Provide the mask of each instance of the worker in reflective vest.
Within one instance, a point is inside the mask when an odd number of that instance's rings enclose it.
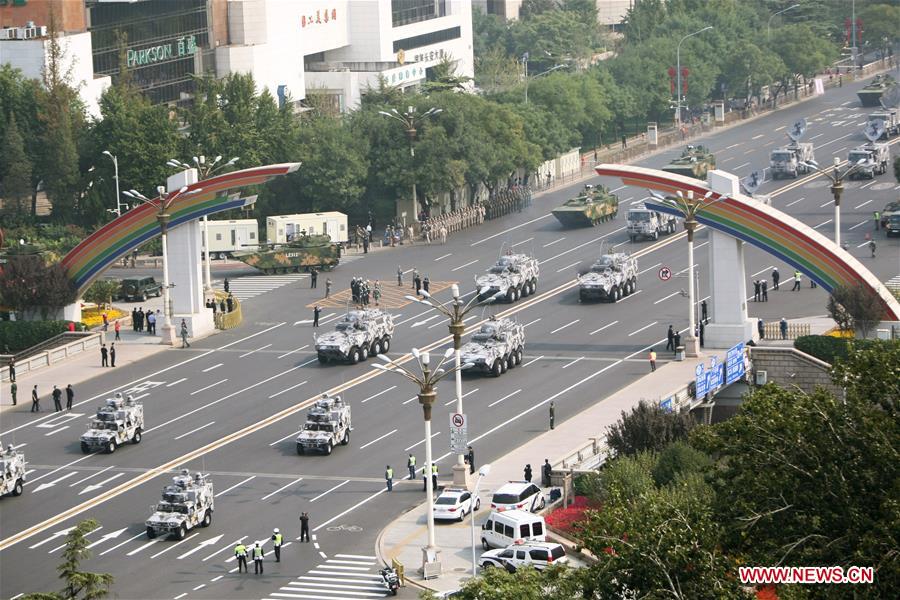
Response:
[[[253,557],[255,570],[255,574],[263,574],[263,563],[264,551],[259,542],[257,542],[253,549]]]
[[[388,492],[392,492],[393,478],[393,469],[388,465],[386,466],[385,475],[386,483]]]
[[[241,566],[243,566],[244,572],[248,572],[247,557],[247,549],[242,543],[238,543],[234,549],[234,552],[236,559],[237,557],[239,573],[241,572]]]
[[[278,528],[274,528],[273,534],[271,538],[274,543],[274,551],[276,559],[276,562],[280,562],[281,547],[283,542],[283,536],[280,532]]]

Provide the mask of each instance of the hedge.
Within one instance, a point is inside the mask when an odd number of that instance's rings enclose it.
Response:
[[[872,339],[859,340],[848,338],[839,338],[822,335],[799,336],[794,343],[795,348],[830,364],[834,364],[836,360],[846,359],[851,349],[865,349],[883,342],[882,340]]]
[[[70,321],[62,320],[51,320],[47,321],[0,321],[0,349],[5,353],[14,354],[38,344],[68,330]]]

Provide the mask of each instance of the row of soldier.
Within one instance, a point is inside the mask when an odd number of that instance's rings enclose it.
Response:
[[[484,203],[485,215],[487,219],[493,219],[501,217],[513,212],[518,212],[531,205],[531,191],[529,187],[514,185],[509,188],[503,189],[492,194],[490,198]]]
[[[377,307],[380,303],[380,299],[382,294],[382,284],[377,280],[372,284],[367,280],[360,277],[353,277],[350,282],[351,294],[351,299],[354,305],[361,306],[369,306],[371,299],[374,295],[374,302]]]
[[[420,214],[420,228],[423,240],[427,243],[434,241],[446,242],[447,235],[484,222],[486,211],[484,205],[478,204],[433,217],[426,217]]]

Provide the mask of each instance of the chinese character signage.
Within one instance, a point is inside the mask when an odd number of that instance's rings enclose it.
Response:
[[[301,16],[301,28],[329,23],[331,21],[336,21],[338,17],[336,8],[327,9],[318,9],[313,13],[306,14]]]
[[[425,62],[439,60],[450,56],[442,49],[434,50],[423,52],[416,54],[413,58],[413,62]]]
[[[196,37],[195,35],[179,37],[174,43],[163,44],[137,50],[128,48],[126,56],[128,67],[142,66],[193,55],[197,52]]]
[[[697,365],[695,371],[696,378],[695,382],[696,386],[695,398],[701,399],[709,393],[713,392],[723,385],[724,378],[722,365],[716,356],[711,356],[708,368],[702,363]]]
[[[744,343],[742,342],[728,350],[726,355],[725,372],[725,384],[728,385],[742,378],[745,373],[744,350]]]

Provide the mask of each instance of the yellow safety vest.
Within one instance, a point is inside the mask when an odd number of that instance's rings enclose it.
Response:
[[[254,560],[261,560],[263,557],[263,551],[262,547],[254,547],[253,551],[254,553]]]
[[[416,466],[416,459],[414,456],[410,456],[408,460],[408,465],[414,467]]]
[[[433,475],[437,475],[438,473],[438,466],[436,465],[432,465],[432,473]]]
[[[385,473],[386,480],[387,479],[392,479],[393,477],[393,470],[392,468],[388,468]]]
[[[242,556],[246,556],[246,547],[242,544],[238,544],[235,548],[234,553],[235,551],[235,555],[240,557]]]
[[[279,533],[274,535],[274,542],[275,546],[281,546],[282,544],[283,538],[282,534]]]

